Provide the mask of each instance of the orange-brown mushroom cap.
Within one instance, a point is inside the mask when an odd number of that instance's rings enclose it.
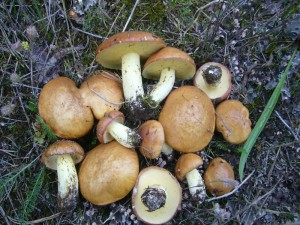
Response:
[[[216,109],[216,131],[221,132],[225,140],[232,144],[240,144],[246,141],[251,132],[251,122],[249,118],[249,112],[247,108],[243,104],[237,100],[226,100],[219,104]]]
[[[198,168],[203,165],[203,161],[201,157],[199,155],[192,153],[186,153],[188,154],[183,154],[179,157],[175,167],[175,174],[177,178],[181,181],[183,181],[185,178],[187,173],[188,173],[193,170]]]

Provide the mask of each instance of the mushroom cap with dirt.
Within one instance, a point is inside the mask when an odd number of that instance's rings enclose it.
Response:
[[[215,110],[213,104],[206,94],[194,86],[181,86],[171,92],[169,96],[168,96],[159,116],[159,120],[164,128],[166,143],[175,150],[186,153],[199,151],[206,147],[212,139],[215,128]]]
[[[251,122],[249,118],[249,111],[240,101],[236,100],[226,100],[219,104],[216,109],[216,131],[221,132],[225,140],[232,144],[240,144],[244,143],[247,139],[251,132]]]
[[[62,138],[69,139],[73,139],[82,137],[88,133],[91,130],[94,123],[94,117],[90,108],[85,106],[80,93],[74,82],[70,79],[66,77],[58,77],[51,80],[43,87],[41,92],[39,96],[38,105],[39,114],[44,121],[57,136]]]
[[[194,85],[206,93],[209,97],[214,103],[218,103],[226,99],[227,99],[230,94],[232,87],[231,78],[231,74],[227,67],[219,63],[215,62],[210,62],[203,64],[197,71],[194,78]]]
[[[151,99],[158,104],[165,99],[172,89],[175,82],[175,80],[180,81],[180,80],[189,79],[193,77],[196,71],[196,66],[194,60],[185,52],[177,48],[171,47],[165,47],[150,56],[144,64],[144,68],[142,74],[144,78],[150,79],[159,80],[159,81],[151,92],[150,95]]]
[[[175,174],[176,176],[180,181],[187,180],[189,191],[193,199],[201,203],[205,200],[206,196],[206,192],[204,183],[203,179],[201,175],[197,169],[201,166],[203,165],[203,161],[201,157],[199,155],[192,153],[187,153],[181,155],[176,163],[175,170]]]
[[[122,87],[121,80],[115,73],[108,71],[102,70],[98,70],[86,79],[81,85],[79,89],[85,105],[90,107],[93,113],[94,117],[98,120],[103,117],[105,113],[115,110],[119,110],[124,102],[123,91]]]
[[[100,144],[90,151],[88,153],[82,163],[79,170],[79,175],[80,191],[84,198],[95,205],[103,206],[117,201],[123,198],[131,191],[135,184],[139,171],[139,163],[137,154],[134,149],[130,149],[123,146],[115,141],[105,144]]]
[[[220,196],[232,191],[237,184],[237,182],[235,179],[234,172],[232,167],[227,161],[220,157],[216,157],[210,162],[204,174],[204,179],[205,185],[208,191],[213,195]]]
[[[144,223],[149,224],[164,224],[171,220],[174,216],[181,205],[182,195],[182,190],[180,185],[175,177],[167,170],[163,168],[155,166],[152,166],[145,168],[140,172],[138,177],[134,188],[132,194],[132,205],[133,211],[137,218]]]
[[[57,171],[58,183],[58,194],[57,198],[58,202],[58,206],[61,211],[72,211],[76,207],[78,199],[78,178],[76,169],[75,165],[83,160],[84,156],[84,151],[82,147],[74,141],[66,140],[61,140],[55,142],[48,147],[43,154],[41,160],[47,168]]]

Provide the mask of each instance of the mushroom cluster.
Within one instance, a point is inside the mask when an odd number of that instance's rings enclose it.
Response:
[[[103,206],[116,202],[132,192],[132,209],[138,219],[147,224],[164,224],[171,220],[181,206],[183,189],[189,190],[190,198],[198,204],[204,203],[208,194],[220,196],[229,192],[236,186],[233,169],[227,161],[219,157],[211,161],[205,170],[203,178],[200,168],[206,166],[199,154],[210,144],[214,136],[215,130],[221,132],[226,140],[231,144],[241,144],[246,140],[252,129],[248,109],[236,100],[228,100],[231,90],[231,74],[223,64],[212,62],[206,63],[197,70],[194,60],[182,50],[167,46],[161,38],[151,33],[139,31],[128,31],[114,35],[101,43],[96,50],[96,61],[104,68],[121,70],[122,78],[108,70],[97,71],[86,79],[78,89],[73,80],[66,77],[59,77],[52,80],[45,85],[40,93],[38,106],[40,115],[45,122],[61,140],[54,143],[45,150],[41,161],[50,169],[57,170],[58,188],[58,204],[61,211],[72,210],[76,207],[79,189],[82,196],[94,205]],[[91,131],[98,119],[95,131],[99,144],[86,153],[80,145],[68,139],[82,138]],[[169,170],[150,164],[163,157],[174,160],[174,167]],[[143,80],[158,80],[152,89],[145,94]],[[174,88],[175,81],[189,80],[195,85],[184,85]],[[81,162],[78,175],[74,165]],[[148,167],[139,161],[146,157]]]

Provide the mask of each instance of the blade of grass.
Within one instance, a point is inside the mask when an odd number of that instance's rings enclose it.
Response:
[[[243,180],[245,164],[246,164],[248,156],[250,153],[258,137],[264,128],[277,102],[281,92],[292,63],[297,51],[297,49],[295,49],[289,62],[285,70],[283,75],[280,80],[272,94],[260,117],[244,145],[240,148],[241,155],[239,165],[239,173],[240,181],[242,181]]]

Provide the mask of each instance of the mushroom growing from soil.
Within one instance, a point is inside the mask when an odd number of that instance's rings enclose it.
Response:
[[[149,224],[164,224],[171,220],[174,216],[180,207],[182,198],[182,190],[180,185],[174,176],[167,170],[160,167],[155,166],[151,166],[144,169],[140,172],[133,190],[132,197],[132,205],[133,211],[137,218],[144,223]]]
[[[128,102],[129,112],[133,113],[138,110],[137,115],[142,116],[144,115],[139,115],[139,110],[144,111],[143,108],[142,98],[144,97],[144,92],[141,73],[141,61],[145,61],[152,54],[165,46],[164,40],[155,35],[147,32],[139,31],[129,31],[116,34],[101,43],[96,50],[96,61],[104,67],[112,69],[122,69],[122,79],[124,95],[126,102]]]
[[[150,79],[159,80],[154,89],[150,92],[150,97],[154,102],[157,105],[166,98],[172,89],[176,79],[178,81],[180,80],[189,79],[193,77],[196,71],[196,66],[194,61],[188,54],[181,50],[173,47],[165,47],[160,50],[149,57],[146,62],[142,74],[144,78]]]
[[[237,181],[235,180],[233,168],[231,166],[228,162],[220,157],[217,157],[212,160],[209,164],[204,174],[204,179],[205,185],[208,191],[213,195],[220,196],[230,192],[234,187],[238,185]]]
[[[74,82],[70,79],[66,77],[58,77],[49,81],[43,88],[40,94],[38,104],[39,115],[41,116],[44,121],[58,137],[69,139],[73,139],[82,137],[88,133],[91,129],[93,125],[94,121],[94,117],[90,108],[85,106],[78,88],[76,87]]]
[[[201,176],[201,175],[197,169],[203,165],[203,161],[201,157],[199,155],[192,153],[186,153],[188,154],[183,154],[179,157],[175,167],[175,173],[177,178],[181,181],[185,180],[186,179],[188,184],[190,195],[191,193],[192,198],[200,203],[204,202],[204,201],[206,197],[206,192],[204,182]]]
[[[225,140],[232,144],[241,144],[246,141],[251,132],[251,122],[249,118],[249,112],[247,108],[243,104],[237,100],[226,100],[219,104],[216,109],[216,131],[221,132]]]
[[[164,128],[166,143],[175,150],[186,153],[191,152],[196,152],[201,150],[208,145],[212,138],[215,127],[215,110],[211,101],[205,93],[193,86],[181,86],[171,92],[169,96],[168,96],[159,116],[159,120]]]
[[[47,168],[57,171],[58,185],[58,193],[57,197],[58,201],[58,206],[61,211],[72,211],[76,207],[78,199],[78,178],[76,169],[74,164],[81,162],[84,157],[84,151],[82,147],[74,141],[66,140],[60,140],[50,145],[45,151],[42,156],[41,160]]]
[[[123,198],[131,191],[135,184],[139,171],[139,163],[137,153],[132,149],[127,148],[114,141],[111,142],[106,144],[100,144],[90,151],[88,153],[82,163],[79,170],[79,180],[81,193],[86,200],[96,205],[103,206],[117,201]]]
[[[112,72],[103,70],[99,70],[94,73],[85,80],[81,85],[79,89],[85,105],[90,107],[93,113],[94,117],[98,120],[103,117],[105,113],[115,110],[119,110],[124,102],[123,91],[120,78],[116,74]]]
[[[227,99],[230,94],[232,86],[231,79],[231,74],[227,67],[219,63],[213,62],[208,62],[201,66],[197,71],[194,78],[194,85],[206,93],[213,102],[216,103],[220,102],[226,99]]]

